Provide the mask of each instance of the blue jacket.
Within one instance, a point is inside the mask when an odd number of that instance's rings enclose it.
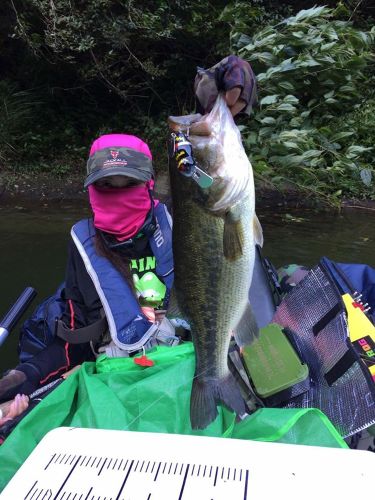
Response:
[[[128,283],[112,264],[105,258],[96,253],[94,242],[95,230],[91,219],[83,219],[74,225],[71,231],[72,238],[82,258],[87,271],[93,282],[99,296],[107,318],[110,333],[113,341],[121,349],[129,351],[137,350],[143,346],[157,330],[156,325],[150,322],[143,313],[141,308]],[[150,245],[156,260],[156,274],[166,284],[168,294],[172,286],[173,282],[172,226],[172,220],[164,204],[159,203],[155,210],[155,215],[157,228],[150,240]]]

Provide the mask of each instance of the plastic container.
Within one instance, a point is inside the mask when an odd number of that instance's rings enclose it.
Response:
[[[276,324],[271,324],[260,330],[260,336],[253,344],[244,348],[243,353],[243,363],[256,392],[266,405],[273,406],[285,402],[309,389],[310,383],[308,366],[302,362],[284,332],[281,326]]]

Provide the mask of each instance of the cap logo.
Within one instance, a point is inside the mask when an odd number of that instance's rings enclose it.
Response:
[[[103,168],[109,167],[120,166],[125,166],[129,163],[127,161],[122,154],[120,156],[120,152],[115,150],[110,150],[110,153],[106,160],[103,164]]]

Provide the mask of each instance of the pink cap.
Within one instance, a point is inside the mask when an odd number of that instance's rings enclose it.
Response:
[[[144,154],[152,160],[152,155],[148,145],[143,141],[139,138],[133,135],[121,134],[107,134],[101,136],[93,142],[90,151],[90,157],[96,152],[103,149],[107,148],[118,147],[123,147],[133,149]]]

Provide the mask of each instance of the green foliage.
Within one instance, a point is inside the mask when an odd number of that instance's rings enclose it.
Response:
[[[373,136],[374,122],[373,68],[374,30],[366,31],[366,20],[371,13],[364,4],[353,0],[337,1],[335,11],[320,6],[298,12],[300,5],[314,5],[308,2],[266,0],[201,2],[196,0],[170,2],[166,0],[93,0],[86,2],[75,0],[13,0],[0,5],[1,65],[7,72],[7,80],[0,84],[0,159],[2,164],[20,172],[38,170],[61,176],[83,171],[89,144],[99,133],[120,132],[137,134],[149,142],[152,148],[157,170],[166,169],[166,116],[192,112],[194,106],[193,81],[197,65],[208,67],[230,53],[236,53],[249,60],[258,77],[259,104],[250,120],[243,121],[242,134],[257,176],[274,186],[289,184],[336,201],[344,196],[374,198]],[[355,22],[364,28],[355,28],[348,19]]]
[[[0,159],[2,163],[16,156],[18,148],[22,148],[22,142],[28,126],[30,125],[36,107],[39,103],[35,99],[34,95],[29,91],[21,91],[12,83],[5,80],[0,82]]]
[[[361,123],[360,116],[365,105],[364,94],[371,78],[367,73],[372,57],[375,30],[368,32],[360,31],[347,22],[335,19],[333,11],[325,7],[315,7],[300,12],[273,26],[269,26],[250,37],[246,34],[235,34],[240,57],[249,60],[257,75],[260,99],[254,118],[242,131],[243,139],[253,161],[255,170],[262,177],[276,184],[291,182],[306,190],[319,194],[327,193],[334,199],[346,195],[359,197],[373,196],[374,190],[371,140],[360,142],[368,128]],[[371,112],[365,112],[367,119],[371,122]]]
[[[62,0],[55,2],[48,0],[24,0],[24,4],[33,9],[38,21],[31,22],[30,11],[25,16],[20,9],[17,13],[16,34],[32,48],[35,53],[56,63],[67,62],[72,64],[83,82],[101,81],[109,90],[119,96],[137,113],[151,110],[156,114],[172,104],[185,103],[191,96],[191,88],[196,66],[211,58],[213,64],[220,55],[220,46],[224,40],[227,51],[229,35],[229,25],[219,20],[219,16],[227,2],[221,0],[214,3],[199,2],[195,0],[176,1],[171,4],[168,0],[144,1],[93,0],[89,2]]]

